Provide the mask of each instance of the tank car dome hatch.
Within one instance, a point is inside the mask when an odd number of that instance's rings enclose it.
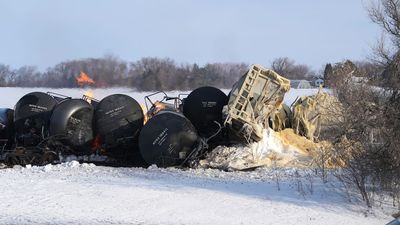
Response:
[[[95,129],[97,134],[100,135],[100,139],[103,145],[107,148],[119,147],[126,148],[132,147],[133,142],[137,142],[137,138],[144,122],[144,114],[141,106],[137,101],[129,96],[121,94],[114,94],[104,98],[97,104],[95,112]]]
[[[142,129],[139,136],[139,145],[141,154],[144,160],[149,164],[155,164],[160,167],[176,166],[182,164],[190,154],[197,146],[199,139],[195,128],[188,119],[181,114],[176,112],[166,111],[161,111],[149,120]]]
[[[25,95],[17,102],[15,106],[14,117],[14,124],[17,138],[17,142],[25,146],[32,146],[38,144],[42,139],[48,135],[48,129],[49,122],[53,109],[57,103],[57,102],[54,98],[47,94],[42,92],[33,92]]]
[[[68,99],[61,102],[55,107],[52,115],[50,121],[50,135],[65,135],[65,139],[66,144],[70,145],[76,148],[84,147],[92,142],[93,138],[93,127],[92,129],[93,121],[93,107],[87,102],[81,99]]]
[[[183,113],[192,123],[198,131],[200,136],[205,137],[209,137],[214,134],[218,131],[219,127],[214,121],[215,121],[222,125],[222,110],[224,106],[228,103],[228,98],[226,94],[217,88],[207,86],[198,88],[193,91],[185,98],[183,106]]]

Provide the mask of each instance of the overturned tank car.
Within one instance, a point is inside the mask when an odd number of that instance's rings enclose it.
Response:
[[[145,97],[147,107],[149,102],[151,105],[148,109],[146,115],[148,119],[142,129],[139,136],[139,147],[141,155],[148,164],[155,164],[160,167],[177,166],[181,166],[188,162],[188,160],[196,151],[200,149],[200,140],[196,129],[191,122],[184,116],[180,110],[182,107],[182,100],[178,97],[169,97],[163,92],[158,92]],[[163,96],[161,100],[154,101],[150,98],[160,94]]]
[[[191,155],[193,151],[195,151],[199,144],[199,138],[196,130],[192,123],[180,113],[168,111],[162,111],[149,120],[142,129],[139,138],[139,145],[141,153],[145,161],[150,164],[155,164],[158,166],[163,167],[183,165]]]
[[[100,147],[108,155],[121,159],[126,158],[130,161],[140,163],[142,160],[138,148],[138,137],[144,123],[144,114],[142,109],[138,102],[129,96],[121,94],[113,94],[104,98],[97,104],[95,112],[95,118],[96,146],[94,147]]]
[[[49,127],[50,119],[52,112],[54,108],[57,104],[57,100],[48,94],[41,92],[32,92],[22,97],[17,103],[15,107],[14,116],[14,120],[15,130],[17,145],[22,146],[34,146],[38,145],[41,141],[49,136]]]
[[[49,131],[50,117],[54,108],[57,104],[57,100],[47,93],[39,92],[33,92],[25,95],[17,102],[14,109],[13,124],[13,134],[9,134],[9,138],[12,138],[12,141],[8,140],[8,145],[3,146],[1,158],[8,164],[12,165],[19,164],[25,165],[26,164],[40,164],[54,161],[56,154],[47,148],[38,147],[50,136]]]
[[[92,128],[93,120],[93,107],[87,102],[81,99],[65,99],[56,105],[50,118],[50,123],[49,130],[50,136],[58,140],[67,146],[70,146],[69,150],[75,154],[83,154],[90,148],[93,138],[93,132]]]
[[[198,88],[191,92],[183,101],[182,107],[182,111],[185,117],[189,119],[196,129],[200,137],[204,138],[208,145],[216,145],[225,143],[224,136],[223,137],[224,132],[221,132],[223,120],[222,115],[222,111],[223,107],[227,104],[228,98],[226,94],[219,89],[214,87],[207,86]]]

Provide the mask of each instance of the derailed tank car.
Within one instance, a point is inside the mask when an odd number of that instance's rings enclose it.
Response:
[[[16,143],[10,142],[2,151],[2,157],[5,163],[11,165],[19,164],[23,165],[30,164],[41,165],[44,163],[52,162],[56,154],[46,148],[39,147],[40,144],[50,136],[49,129],[50,117],[54,108],[58,101],[48,94],[41,92],[33,92],[25,95],[16,103],[13,120],[14,124],[14,132],[13,139]]]
[[[227,104],[228,98],[226,94],[217,88],[213,87],[206,86],[198,88],[193,91],[184,99],[183,104],[183,114],[190,120],[197,130],[200,136],[204,138],[210,139],[210,141],[218,141],[219,137],[213,137],[219,133],[222,125],[222,111],[223,107]]]
[[[90,150],[93,138],[93,118],[94,110],[91,104],[81,99],[66,99],[62,101],[55,107],[51,116],[49,129],[50,135],[64,144],[71,147],[70,150],[75,154],[83,154]]]
[[[97,104],[95,112],[95,130],[97,134],[96,140],[105,150],[106,154],[118,158],[127,157],[129,161],[138,163],[139,165],[142,161],[138,148],[138,137],[141,129],[142,129],[144,121],[144,114],[142,109],[138,102],[129,96],[121,94],[114,94],[104,98]]]
[[[149,120],[142,129],[139,138],[139,143],[140,151],[145,161],[149,164],[155,164],[160,167],[177,166],[184,164],[193,151],[196,151],[199,146],[199,138],[196,130],[192,123],[180,113],[169,111],[161,111]]]
[[[53,97],[45,93],[41,92],[32,92],[22,97],[17,103],[15,107],[14,116],[14,121],[16,136],[17,145],[22,146],[35,146],[41,142],[45,138],[49,136],[49,129],[50,117],[52,113],[53,108],[56,106],[57,102]]]

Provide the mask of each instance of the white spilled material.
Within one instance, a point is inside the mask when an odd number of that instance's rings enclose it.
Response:
[[[226,146],[219,146],[212,151],[205,159],[200,162],[200,166],[216,168],[227,170],[243,170],[263,166],[292,166],[296,167],[302,165],[310,163],[311,157],[301,153],[302,151],[295,146],[285,143],[276,132],[271,129],[263,129],[263,137],[261,141],[252,143],[244,146],[240,145],[228,147]]]

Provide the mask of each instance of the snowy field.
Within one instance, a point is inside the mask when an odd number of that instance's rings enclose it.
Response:
[[[249,172],[226,172],[208,169],[189,170],[149,168],[116,168],[96,166],[92,164],[80,164],[74,161],[57,165],[49,165],[42,167],[19,167],[0,169],[0,224],[313,224],[317,225],[338,224],[384,224],[391,220],[390,216],[378,208],[367,210],[363,204],[356,201],[349,201],[339,183],[332,176],[326,184],[312,171],[305,170],[264,168]],[[13,107],[20,97],[29,92],[36,91],[50,91],[74,97],[81,97],[86,90],[74,89],[56,89],[0,88],[0,107]],[[128,89],[118,88],[114,89],[93,89],[94,97],[100,99],[110,94],[117,93],[128,94],[143,104],[143,97],[149,93],[136,93]],[[287,95],[285,102],[290,105],[298,95],[317,93],[317,89],[299,90],[294,89]],[[173,96],[180,92],[168,93]]]
[[[134,90],[127,88],[121,88],[99,89],[67,89],[63,88],[59,89],[43,88],[14,88],[2,87],[0,90],[0,108],[14,108],[14,106],[19,99],[26,94],[34,91],[47,92],[51,92],[60,94],[68,96],[74,98],[81,98],[83,94],[89,91],[93,93],[93,97],[99,100],[109,95],[114,94],[125,94],[130,96],[140,103],[144,105],[144,97],[154,92],[135,92]],[[302,95],[311,95],[317,93],[319,89],[291,89],[285,97],[285,104],[291,105],[295,100],[297,96]],[[180,94],[189,94],[191,91],[174,91],[166,93],[172,97],[176,97]],[[230,90],[222,90],[227,94],[228,94]],[[162,96],[161,94],[156,96]]]

